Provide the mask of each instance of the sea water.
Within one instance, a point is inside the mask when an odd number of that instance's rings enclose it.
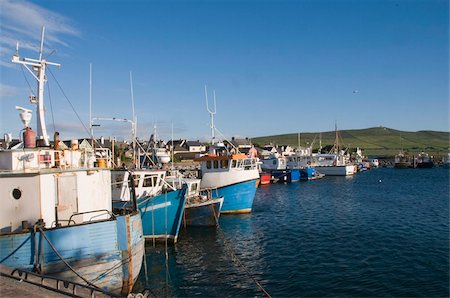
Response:
[[[258,282],[272,297],[449,297],[449,170],[440,168],[428,169],[403,169],[379,168],[348,177],[325,177],[321,180],[286,184],[273,184],[261,186],[257,191],[252,213],[247,215],[221,216],[219,228],[182,228],[178,244],[169,247],[147,245],[145,261],[136,290],[150,289],[153,296],[201,297],[244,297],[265,296],[257,284]]]

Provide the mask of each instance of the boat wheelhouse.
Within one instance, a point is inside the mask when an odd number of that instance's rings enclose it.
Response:
[[[259,181],[258,163],[256,158],[249,158],[243,154],[220,155],[208,154],[194,160],[201,162],[201,174],[202,172],[201,187],[202,190],[217,189],[217,196],[225,198],[222,206],[221,213],[247,213],[251,212],[254,198]]]

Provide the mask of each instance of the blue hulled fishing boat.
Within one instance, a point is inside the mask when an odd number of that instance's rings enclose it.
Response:
[[[205,86],[205,93],[207,105],[207,109],[211,117],[211,135],[212,133],[211,145],[209,149],[209,154],[203,156],[195,159],[197,161],[201,163],[201,190],[215,190],[218,197],[223,197],[224,201],[222,206],[221,213],[247,213],[251,212],[256,190],[259,184],[259,173],[257,159],[240,153],[234,154],[222,143],[215,144],[215,135],[214,116],[216,109],[213,111],[209,109],[207,95],[207,91]],[[232,151],[238,151],[236,147]],[[215,92],[214,94],[214,104],[215,102]]]
[[[163,240],[168,239],[174,242],[177,242],[180,227],[185,206],[185,199],[186,188],[177,189],[166,182],[165,181],[166,172],[162,170],[156,170],[138,169],[130,172],[123,170],[113,170],[113,206],[120,209],[131,206],[132,202],[129,195],[130,188],[127,182],[131,174],[133,177],[137,201],[137,206],[140,212],[142,219],[143,230],[145,238],[151,240]]]
[[[22,65],[32,72],[38,83],[37,98],[32,98],[37,107],[37,136],[29,126],[32,111],[18,106],[21,118],[25,127],[23,138],[24,142],[12,148],[6,143],[6,149],[0,151],[0,198],[1,202],[0,215],[0,264],[13,268],[35,272],[83,284],[118,295],[128,295],[131,291],[140,271],[144,250],[144,243],[140,214],[134,204],[119,215],[112,212],[111,189],[111,174],[109,170],[95,167],[88,161],[95,157],[75,148],[70,149],[59,149],[59,141],[55,134],[54,146],[51,148],[45,125],[43,98],[46,65],[59,65],[40,59],[19,58],[17,52],[11,61]],[[41,43],[41,58],[42,55],[44,28]],[[39,143],[36,147],[36,136]]]

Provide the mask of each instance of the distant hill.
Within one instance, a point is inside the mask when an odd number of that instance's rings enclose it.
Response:
[[[450,132],[428,131],[406,132],[384,127],[372,127],[374,128],[347,130],[340,130],[339,133],[344,147],[354,148],[357,147],[362,148],[365,155],[374,156],[392,156],[398,153],[402,149],[412,154],[418,153],[423,151],[432,155],[448,155],[450,144]],[[298,147],[298,133],[287,134],[258,137],[252,138],[253,144],[261,146],[271,143],[275,145],[288,145]],[[313,143],[313,149],[317,149],[319,146],[320,133],[300,133],[301,147],[308,147]],[[322,147],[334,144],[335,136],[335,131],[321,132]]]

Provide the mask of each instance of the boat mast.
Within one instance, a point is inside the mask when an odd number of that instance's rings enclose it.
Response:
[[[42,59],[44,40],[45,27],[42,27],[41,40],[40,47],[39,60],[28,58],[20,58],[18,52],[18,43],[16,49],[16,53],[13,55],[12,60],[13,63],[24,65],[27,69],[37,81],[37,98],[30,96],[30,102],[37,105],[37,138],[41,141],[43,146],[49,146],[50,144],[45,122],[44,94],[44,85],[46,81],[45,71],[47,65],[51,65],[59,67],[61,66],[60,64],[46,61],[46,59]],[[29,66],[32,66],[31,70]]]
[[[319,148],[318,153],[320,154],[321,153],[322,145],[322,134],[320,131],[319,138]]]
[[[214,116],[216,113],[216,101],[215,90],[213,90],[214,100],[214,110],[211,110],[209,107],[207,92],[207,88],[205,84],[205,94],[207,111],[209,112],[211,120],[210,129],[211,127],[211,145],[214,145],[215,143],[215,131],[214,120]]]
[[[335,154],[338,154],[339,152],[339,139],[338,135],[337,122],[335,122]]]

